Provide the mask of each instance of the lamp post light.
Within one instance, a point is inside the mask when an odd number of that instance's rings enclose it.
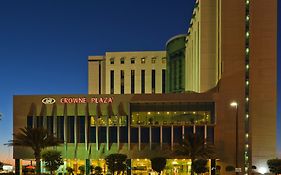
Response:
[[[234,101],[230,103],[230,106],[236,109],[236,116],[235,121],[236,119],[235,124],[236,122],[235,133],[236,142],[235,151],[235,171],[237,175],[238,175],[238,103],[235,101]]]

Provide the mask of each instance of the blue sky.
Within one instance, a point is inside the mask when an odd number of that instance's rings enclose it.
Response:
[[[109,1],[105,1],[85,0],[81,1],[75,0],[62,0],[58,1],[54,0],[43,1],[33,0],[2,0],[0,4],[0,63],[1,67],[0,72],[0,111],[3,115],[0,125],[0,161],[8,162],[12,156],[12,149],[2,145],[12,138],[12,98],[14,94],[87,94],[87,55],[101,55],[108,51],[164,50],[166,41],[171,37],[180,33],[186,33],[193,7],[193,1],[187,0],[157,0],[153,1],[149,0],[133,1],[129,0]]]
[[[165,46],[165,42],[171,37],[177,34],[186,33],[192,12],[194,2],[190,0],[141,0],[133,1],[129,0],[109,1],[85,0],[81,1],[75,0],[48,0],[43,1],[33,0],[4,0],[0,2],[0,63],[1,67],[0,72],[0,111],[3,115],[0,125],[0,161],[8,162],[12,156],[12,149],[2,145],[12,138],[12,98],[14,94],[87,94],[87,55],[101,55],[108,51],[128,51],[151,50],[163,50]],[[278,70],[279,76],[281,72]]]

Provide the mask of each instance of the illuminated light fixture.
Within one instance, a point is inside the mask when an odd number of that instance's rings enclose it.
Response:
[[[246,18],[247,21],[251,20],[250,19],[249,15],[247,15]]]
[[[193,114],[196,114],[196,112],[193,112]]]
[[[249,145],[247,144],[244,146],[247,148],[249,148]],[[247,152],[246,151],[246,153],[247,153]]]
[[[247,132],[245,136],[246,136],[247,139],[249,136],[249,134]]]
[[[249,48],[246,48],[246,53],[249,53]]]
[[[249,118],[249,114],[246,114],[246,118]]]
[[[247,85],[249,85],[249,81],[247,79],[246,84]]]
[[[169,114],[169,112],[166,113]]]
[[[233,107],[237,107],[238,105],[239,104],[235,101],[234,101],[230,103],[230,106]]]
[[[247,6],[250,2],[249,0],[246,0],[246,1]]]
[[[246,37],[249,37],[250,34],[247,30],[246,35]]]
[[[249,100],[249,98],[247,96],[246,99],[247,103]]]
[[[247,69],[249,69],[249,65],[247,63],[246,68]]]
[[[148,112],[148,115],[152,114],[150,113],[152,112]]]
[[[160,114],[160,112],[157,112],[157,114]]]
[[[183,113],[186,114],[186,112]]]
[[[260,167],[260,169],[259,167],[257,171],[262,174],[265,174],[267,172],[267,168],[265,167]]]

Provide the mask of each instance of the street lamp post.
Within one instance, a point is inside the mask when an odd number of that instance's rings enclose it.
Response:
[[[238,175],[238,168],[237,170],[238,166],[238,103],[235,101],[234,101],[230,103],[230,106],[236,109],[236,114],[235,118],[236,116],[235,121],[236,119],[235,124],[236,122],[235,133],[236,142],[235,151],[235,159],[236,157],[235,164],[235,169],[236,175]]]

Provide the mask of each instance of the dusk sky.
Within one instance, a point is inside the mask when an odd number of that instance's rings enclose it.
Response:
[[[13,95],[28,94],[26,95],[41,94],[87,94],[87,57],[90,55],[102,55],[107,51],[132,51],[155,50],[164,50],[166,41],[173,36],[178,34],[187,33],[188,28],[194,4],[194,0],[120,0],[116,1],[80,0],[40,0],[28,0],[24,1],[20,0],[2,0],[0,4],[0,85],[1,89],[0,94],[0,111],[2,114],[2,119],[0,122],[0,161],[12,163],[12,148],[2,145],[12,138]],[[278,133],[281,133],[280,104],[278,104],[278,118],[279,128]],[[281,72],[278,68],[278,83],[280,84],[280,76]],[[278,102],[280,99],[280,88],[278,88]],[[281,151],[281,138],[278,145]],[[281,51],[280,43],[277,49]],[[279,10],[281,6],[279,2]]]

